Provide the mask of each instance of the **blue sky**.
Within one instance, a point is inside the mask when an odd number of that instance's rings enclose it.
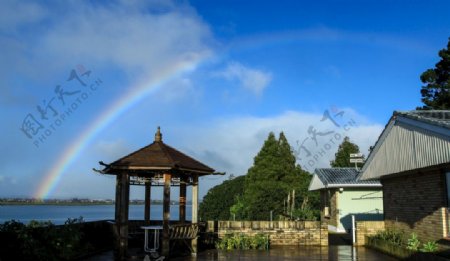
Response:
[[[48,197],[114,198],[114,177],[95,174],[91,168],[99,168],[98,161],[110,162],[152,142],[157,125],[162,127],[164,142],[227,174],[223,177],[205,177],[201,179],[200,196],[204,196],[208,189],[233,175],[244,175],[269,132],[284,132],[298,154],[298,163],[311,172],[317,167],[327,167],[344,135],[359,145],[363,154],[374,143],[394,110],[411,110],[420,105],[420,74],[438,62],[437,52],[446,46],[450,32],[449,3],[444,1],[160,1],[114,1],[107,4],[93,1],[1,1],[0,6],[0,71],[2,132],[1,139],[2,156],[0,160],[0,197],[35,196],[52,173],[59,178],[48,192]],[[140,188],[133,188],[131,198],[143,198],[143,193]],[[34,131],[28,128],[28,137],[24,131],[24,122],[34,122]],[[71,106],[77,106],[65,120],[59,119]],[[73,69],[85,86],[75,79],[68,80]],[[74,146],[79,146],[78,153],[68,153]],[[110,121],[104,121],[106,113],[110,112]],[[325,113],[329,113],[328,120],[321,121]],[[59,84],[61,97],[54,91]],[[65,162],[58,172],[58,162]],[[47,111],[43,114],[39,112],[38,106]],[[67,153],[69,160],[62,160]]]

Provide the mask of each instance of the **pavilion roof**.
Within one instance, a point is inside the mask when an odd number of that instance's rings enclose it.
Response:
[[[195,159],[173,148],[162,141],[162,134],[160,133],[160,129],[158,126],[158,130],[155,136],[155,141],[152,143],[113,162],[109,164],[105,164],[106,167],[102,170],[103,173],[114,174],[120,171],[131,170],[138,172],[147,172],[168,171],[172,170],[181,171],[187,173],[196,173],[200,175],[204,175],[214,173],[215,170]]]

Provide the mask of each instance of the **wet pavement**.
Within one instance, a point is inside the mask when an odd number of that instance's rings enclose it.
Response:
[[[240,251],[236,250],[231,251],[221,250],[211,250],[200,253],[195,257],[172,258],[171,260],[184,261],[192,260],[205,261],[240,260],[258,260],[262,261],[271,260],[384,260],[388,261],[397,259],[371,249],[363,247],[357,247],[353,248],[352,246],[344,245],[340,246],[319,247],[295,246],[288,246],[272,247],[269,251],[255,250]]]
[[[347,245],[334,245],[326,247],[302,246],[274,246],[269,250],[217,250],[213,249],[200,252],[195,256],[173,257],[169,260],[182,261],[214,261],[237,260],[256,260],[260,261],[279,260],[347,260],[351,261],[356,260],[382,260],[384,261],[399,260],[382,253],[365,247],[354,247]],[[113,252],[109,251],[85,260],[94,261],[100,261],[113,260]],[[144,260],[145,255],[141,253],[130,260]]]

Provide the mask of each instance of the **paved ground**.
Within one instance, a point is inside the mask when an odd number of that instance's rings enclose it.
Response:
[[[374,250],[363,247],[354,248],[348,245],[341,245],[337,246],[322,247],[290,246],[272,247],[269,251],[260,250],[232,251],[210,250],[199,252],[196,257],[189,256],[172,258],[169,260],[182,261],[214,261],[237,260],[273,261],[284,260],[347,260],[351,261],[356,260],[372,260],[374,261],[381,260],[385,261],[398,260]],[[100,261],[113,260],[113,253],[111,251],[93,257],[86,260],[87,261]],[[135,257],[129,260],[144,260],[144,253],[137,253]]]
[[[221,251],[213,250],[202,252],[196,257],[189,257],[174,259],[170,259],[173,260],[185,261],[190,260],[214,261],[231,260],[258,260],[262,261],[275,260],[375,260],[384,260],[388,261],[396,259],[373,250],[362,247],[356,248],[349,246],[312,247],[300,247],[285,246],[281,247],[274,247],[267,251]]]
[[[363,247],[351,247],[351,236],[347,234],[329,233],[329,246],[325,247],[305,246],[271,246],[270,250],[249,250],[241,251],[237,250],[229,251],[212,249],[200,252],[195,256],[172,257],[170,260],[181,261],[213,261],[244,260],[267,261],[290,260],[324,260],[354,261],[358,260],[367,261],[392,261],[397,259],[371,249]],[[102,261],[113,260],[113,252],[109,251],[87,259],[84,261]],[[146,255],[140,247],[139,249],[130,249],[130,255],[134,256],[129,260],[143,260],[147,261],[150,259],[145,259]],[[168,260],[160,257],[159,261]],[[150,260],[157,260],[155,257]]]

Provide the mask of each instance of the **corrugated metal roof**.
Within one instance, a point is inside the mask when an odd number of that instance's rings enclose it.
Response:
[[[320,168],[315,170],[315,176],[321,181],[316,183],[318,184],[321,182],[323,187],[316,186],[312,187],[310,185],[310,190],[312,190],[330,187],[344,187],[342,186],[349,187],[377,187],[381,186],[380,182],[375,180],[361,180],[359,179],[361,172],[353,168]]]
[[[404,117],[409,118],[428,123],[434,125],[440,126],[445,128],[450,129],[450,111],[446,110],[417,110],[413,111],[398,111],[394,112],[394,115],[399,115]]]
[[[450,111],[435,111],[419,111],[395,112],[391,118],[380,136],[362,169],[362,179],[378,179],[383,176],[442,164],[450,163]]]
[[[319,190],[325,188],[324,184],[323,183],[319,178],[317,175],[318,174],[313,174],[312,180],[311,180],[309,185],[308,190],[311,191]]]

